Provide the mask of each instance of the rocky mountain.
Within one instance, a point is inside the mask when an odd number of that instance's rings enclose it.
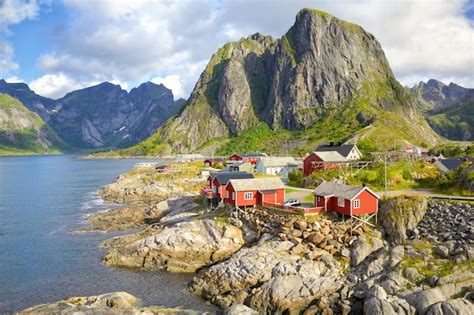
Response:
[[[222,144],[226,142],[224,152],[236,149],[235,141],[242,137],[255,138],[264,131],[269,135],[267,139],[260,137],[260,142],[270,151],[265,141],[281,140],[276,149],[288,150],[284,143],[298,143],[299,148],[311,148],[315,142],[328,139],[347,140],[353,137],[375,137],[381,145],[392,146],[394,137],[402,146],[407,142],[427,145],[438,141],[432,131],[418,112],[414,101],[395,79],[381,47],[373,35],[354,24],[344,21],[324,12],[310,9],[303,9],[298,13],[295,23],[281,39],[275,39],[257,33],[236,42],[227,43],[216,52],[201,75],[185,107],[178,116],[164,125],[151,138],[127,151],[131,154],[153,154],[169,152],[189,152],[219,147],[218,152],[222,152]],[[390,126],[389,134],[376,132],[378,126],[386,130]],[[372,126],[362,132],[363,127]]]
[[[409,89],[410,94],[414,96],[418,101],[420,109],[424,112],[427,119],[432,128],[439,134],[451,140],[459,140],[470,141],[474,140],[474,89],[465,88],[453,83],[447,85],[431,78],[428,82],[422,82]]]
[[[65,144],[57,135],[41,118],[38,114],[31,111],[16,99],[8,95],[0,93],[0,155],[21,154],[31,154],[54,153],[59,152],[65,148]]]
[[[17,98],[31,110],[39,114],[43,120],[47,122],[69,145],[78,148],[98,148],[123,147],[134,144],[148,137],[171,116],[177,113],[185,101],[181,99],[174,101],[173,93],[163,85],[147,82],[132,90],[128,93],[119,86],[108,82],[69,93],[61,99],[55,100],[40,96],[33,92],[25,83],[10,83],[0,80],[0,93],[4,93]]]
[[[55,106],[55,101],[51,99],[44,97],[40,96],[30,89],[28,85],[24,83],[8,83],[4,80],[0,78],[0,93],[7,94],[17,99],[30,110],[35,112],[40,115],[41,118],[46,121],[49,121],[50,114],[54,112]]]

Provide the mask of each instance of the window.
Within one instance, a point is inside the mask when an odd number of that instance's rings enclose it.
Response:
[[[226,198],[229,198],[230,196],[230,192],[228,191],[226,191]]]
[[[343,207],[345,206],[345,202],[344,198],[340,197],[338,199],[338,205],[339,207]]]
[[[253,199],[253,192],[245,192],[244,196],[244,200],[249,200]]]
[[[361,200],[357,199],[355,200],[354,201],[354,208],[356,209],[360,208],[360,201]]]
[[[236,200],[236,194],[234,191],[232,194],[232,200]]]

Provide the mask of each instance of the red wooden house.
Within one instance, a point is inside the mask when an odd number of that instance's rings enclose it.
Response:
[[[220,158],[208,158],[204,160],[204,166],[207,167],[220,167],[224,166],[224,159]]]
[[[225,195],[225,188],[228,183],[231,179],[251,179],[255,176],[246,172],[218,172],[210,175],[207,180],[207,186],[200,190],[202,195],[209,199],[215,199],[213,198],[222,199]]]
[[[232,161],[241,161],[255,165],[260,157],[265,157],[268,155],[261,153],[249,153],[243,154],[235,153],[229,157],[229,160]]]
[[[355,144],[344,144],[340,143],[336,144],[332,142],[328,145],[321,145],[316,148],[316,150],[305,159],[303,165],[303,172],[306,177],[315,171],[341,168],[347,166],[348,163],[343,163],[360,159],[363,156]]]
[[[326,211],[334,211],[349,216],[367,214],[373,214],[378,212],[378,206],[380,197],[365,186],[352,186],[332,181],[330,182],[324,182],[315,189],[313,193],[315,197],[315,207],[321,207]]]
[[[285,199],[285,187],[280,178],[274,177],[269,178],[238,179],[231,179],[226,187],[225,202],[236,207],[250,207],[259,205],[263,205],[264,202],[272,204],[282,204]]]

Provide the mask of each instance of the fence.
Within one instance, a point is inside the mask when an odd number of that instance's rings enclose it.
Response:
[[[318,213],[323,210],[323,207],[312,207],[308,208],[304,207],[288,206],[286,205],[267,202],[262,202],[262,206],[271,208],[282,211],[298,214],[303,214],[305,215],[310,214],[314,214]]]

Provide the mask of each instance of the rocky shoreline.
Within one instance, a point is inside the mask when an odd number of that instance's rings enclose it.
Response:
[[[148,170],[121,175],[117,180],[100,191],[104,198],[128,204],[124,207],[93,215],[89,219],[91,225],[84,230],[120,231],[140,227],[142,231],[106,240],[102,245],[106,251],[103,261],[107,265],[133,268],[162,269],[171,272],[197,272],[188,287],[191,292],[216,305],[230,314],[270,313],[309,314],[472,314],[474,294],[474,206],[470,204],[427,201],[418,197],[398,197],[385,201],[380,210],[377,228],[364,226],[351,231],[350,223],[332,214],[323,213],[312,217],[289,216],[254,208],[241,212],[233,212],[223,208],[210,212],[196,195],[197,189],[184,190],[182,183],[202,183],[194,171],[172,178],[158,178]]]

